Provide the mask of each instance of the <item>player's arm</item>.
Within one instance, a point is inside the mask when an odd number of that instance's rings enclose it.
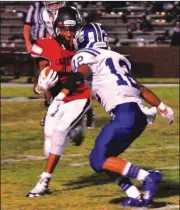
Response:
[[[89,73],[90,69],[88,65],[82,65],[78,67],[77,71],[71,74],[68,79],[64,87],[61,91],[54,99],[48,110],[48,112],[47,114],[51,116],[54,116],[57,111],[59,106],[64,103],[63,100],[68,94],[76,90],[84,81],[86,77]]]
[[[163,103],[160,99],[153,91],[136,81],[137,82],[137,86],[138,86],[140,90],[141,96],[147,103],[153,106],[156,106],[160,111],[161,116],[168,119],[170,124],[173,122],[174,118],[174,114],[172,109]]]
[[[90,67],[86,64],[84,64],[80,65],[77,69],[75,73],[74,71],[69,77],[66,83],[60,93],[56,96],[56,100],[60,100],[60,101],[64,99],[69,93],[75,91],[85,80],[89,75],[91,72],[91,71]]]

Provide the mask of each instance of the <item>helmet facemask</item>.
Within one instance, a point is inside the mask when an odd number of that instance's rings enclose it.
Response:
[[[60,42],[61,45],[62,43],[67,50],[72,50],[70,51],[74,50],[74,39],[75,33],[77,29],[77,25],[75,21],[73,20],[66,20],[65,22],[64,20],[64,25],[60,26],[58,26],[55,28],[56,36],[56,40]],[[63,23],[59,23],[59,25],[61,24]]]

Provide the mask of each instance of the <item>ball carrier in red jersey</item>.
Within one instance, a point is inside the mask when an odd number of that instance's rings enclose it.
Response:
[[[48,90],[50,91],[54,99],[48,110],[45,122],[44,133],[45,138],[44,149],[46,155],[48,159],[43,173],[41,174],[40,179],[36,185],[27,195],[27,197],[37,197],[48,193],[48,186],[57,163],[68,142],[68,136],[79,123],[89,108],[91,103],[90,100],[91,92],[81,76],[71,72],[71,59],[74,54],[74,48],[73,41],[74,33],[81,24],[81,19],[79,19],[79,13],[74,9],[70,7],[64,7],[59,9],[58,16],[54,24],[54,28],[56,33],[56,39],[48,39],[38,40],[36,44],[32,48],[32,55],[34,56],[43,57],[49,60],[49,64],[52,69],[46,78],[43,78],[42,74],[40,74],[38,84],[34,87],[35,91],[39,93]],[[62,97],[66,94],[62,92],[76,87],[71,87],[71,80],[68,79],[73,77],[77,82],[76,84],[77,90],[71,93],[66,97]]]

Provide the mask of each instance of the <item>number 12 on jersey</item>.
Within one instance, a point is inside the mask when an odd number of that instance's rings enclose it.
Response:
[[[119,74],[115,68],[112,58],[107,58],[105,63],[106,65],[107,66],[108,66],[112,74],[116,75],[118,79],[117,82],[118,85],[127,85],[132,87],[137,88],[135,80],[134,81],[131,77],[121,74]],[[129,67],[125,60],[120,59],[119,62],[119,66],[121,67],[125,67],[129,73],[130,71]]]

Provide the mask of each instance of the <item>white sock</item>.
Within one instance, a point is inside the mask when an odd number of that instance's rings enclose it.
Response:
[[[149,172],[145,170],[141,169],[140,169],[137,176],[137,180],[141,181],[145,179],[149,174]]]
[[[139,191],[135,186],[130,186],[132,187],[129,187],[126,191],[127,196],[133,198],[140,199],[141,197],[141,195]]]
[[[44,171],[41,175],[41,178],[46,178],[44,177],[51,178],[52,174],[45,172]]]

